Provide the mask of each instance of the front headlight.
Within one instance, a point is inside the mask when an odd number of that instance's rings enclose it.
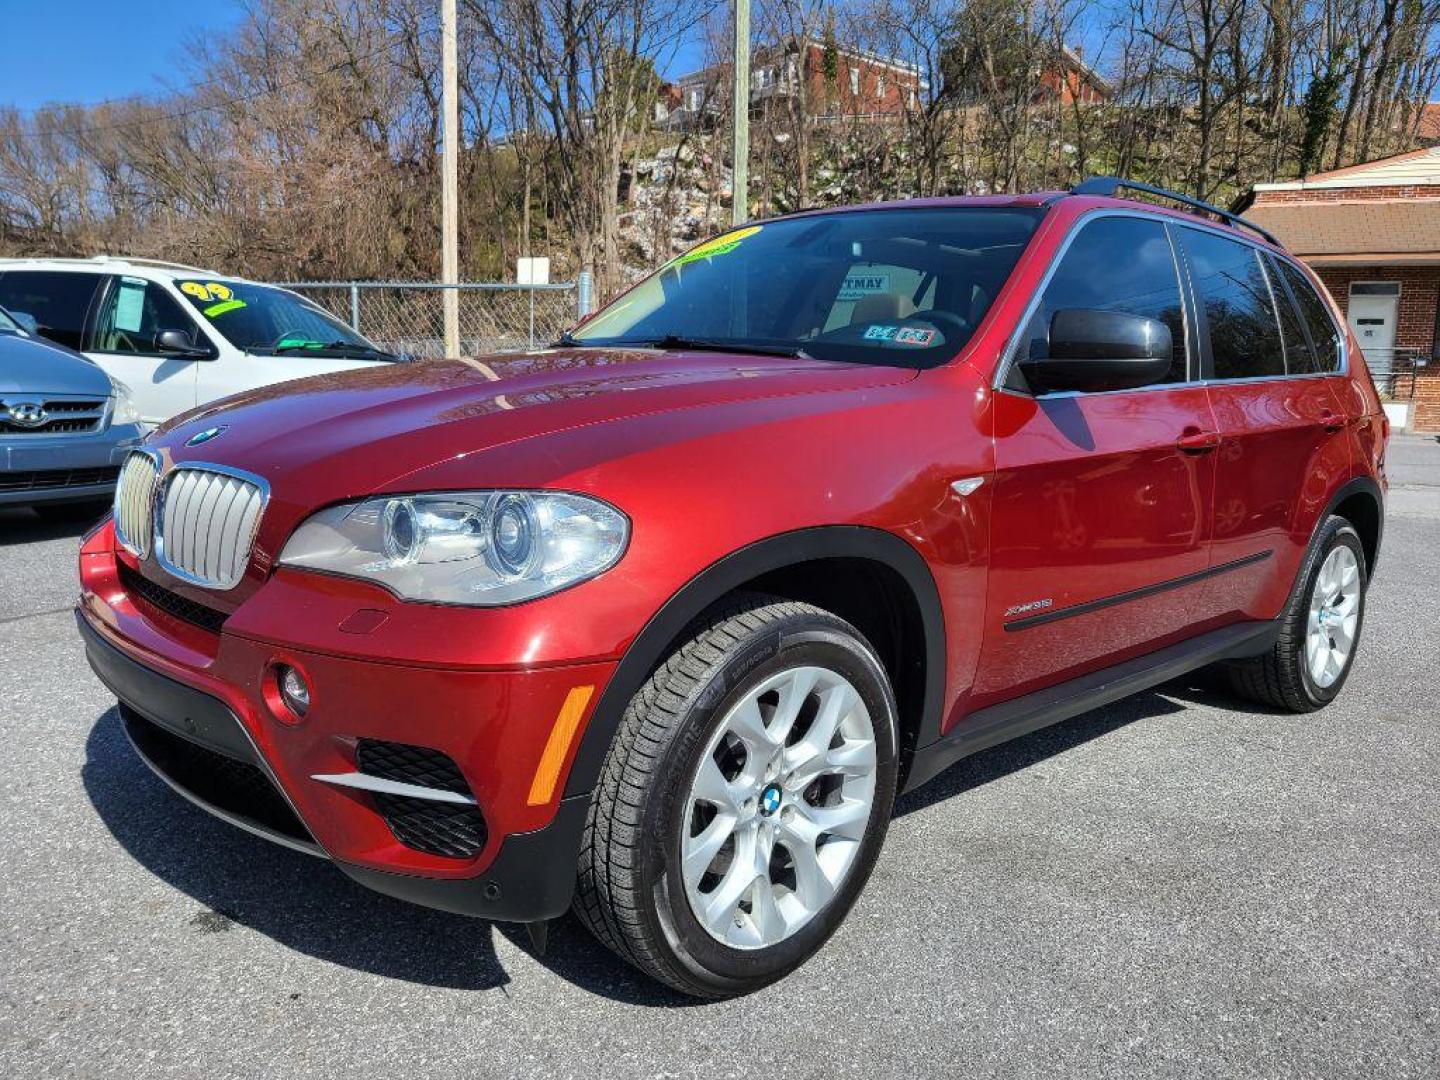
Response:
[[[112,394],[114,401],[111,420],[111,424],[130,424],[140,422],[141,416],[133,401],[133,395],[128,385],[117,379],[111,377],[112,389]]]
[[[565,493],[510,491],[469,491],[377,497],[327,508],[307,519],[290,538],[280,556],[280,563],[373,581],[405,599],[492,607],[537,598],[603,572],[619,560],[628,539],[628,521],[618,510],[592,497]]]

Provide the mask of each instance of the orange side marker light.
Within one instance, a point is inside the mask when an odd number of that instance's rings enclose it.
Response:
[[[594,685],[574,686],[569,692],[560,710],[537,767],[526,803],[532,806],[548,804],[559,780],[561,769],[578,726],[595,689]]]

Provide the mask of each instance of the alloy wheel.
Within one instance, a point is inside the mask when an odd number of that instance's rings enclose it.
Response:
[[[803,666],[784,670],[765,679],[725,714],[700,760],[687,795],[681,845],[682,871],[686,894],[697,921],[717,940],[736,949],[760,949],[789,938],[824,909],[841,885],[859,853],[873,806],[878,758],[872,719],[859,691],[845,677],[824,667]]]
[[[1351,547],[1341,544],[1331,551],[1322,564],[1312,591],[1307,625],[1305,663],[1312,681],[1321,689],[1331,687],[1344,671],[1353,649],[1359,620],[1361,586],[1358,560]]]

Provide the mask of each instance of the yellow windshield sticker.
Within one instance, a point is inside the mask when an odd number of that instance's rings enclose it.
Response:
[[[203,309],[203,314],[209,318],[213,319],[228,312],[246,307],[245,302],[237,299],[230,299],[210,306]]]
[[[233,299],[233,291],[227,286],[217,282],[209,282],[205,283],[190,281],[179,284],[181,291],[187,295],[202,302],[207,302],[212,300],[227,301]]]
[[[762,226],[756,225],[729,232],[704,243],[677,258],[671,265],[680,266],[699,259],[715,257],[730,253],[744,240],[762,231]]]

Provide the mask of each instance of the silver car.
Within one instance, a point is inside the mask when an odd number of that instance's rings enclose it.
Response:
[[[0,308],[0,507],[29,504],[45,516],[73,519],[93,518],[104,512],[112,496],[120,462],[145,434],[127,388],[78,353],[34,336]]]

